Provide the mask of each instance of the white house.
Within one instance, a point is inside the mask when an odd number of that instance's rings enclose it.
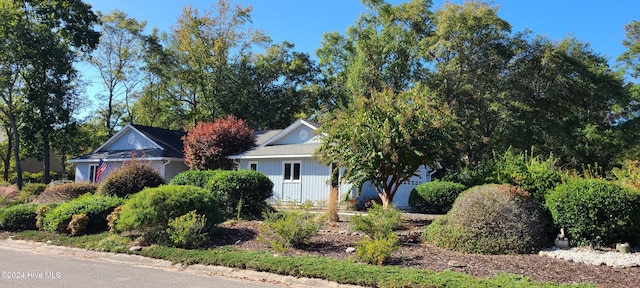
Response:
[[[317,204],[326,203],[331,187],[332,167],[321,164],[313,158],[314,151],[321,145],[323,135],[316,132],[319,126],[315,123],[303,120],[298,120],[285,129],[268,131],[256,136],[256,147],[241,154],[230,156],[238,165],[239,169],[251,169],[265,174],[274,184],[274,194],[272,201],[280,201],[290,203],[302,203],[306,201],[311,201]],[[408,208],[408,198],[411,190],[417,185],[431,180],[431,172],[428,166],[423,166],[418,172],[419,176],[415,176],[400,187],[394,198],[394,204],[399,208]],[[344,199],[348,194],[351,199],[356,199],[358,191],[354,186],[341,180],[338,184],[340,199]],[[359,198],[367,199],[377,195],[374,187],[366,183],[362,188]],[[341,178],[344,171],[343,167],[336,176]]]
[[[101,159],[107,164],[107,170],[102,174],[101,179],[107,176],[110,171],[122,167],[124,163],[135,159],[149,163],[168,181],[180,172],[189,170],[184,161],[182,136],[186,136],[186,132],[138,125],[128,124],[120,130],[92,153],[67,161],[75,164],[75,182],[81,182],[86,181],[95,182],[96,178],[97,168]]]

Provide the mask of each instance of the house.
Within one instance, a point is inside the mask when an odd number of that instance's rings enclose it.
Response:
[[[310,201],[316,205],[325,205],[333,182],[338,184],[339,195],[340,199],[351,198],[369,199],[377,196],[375,189],[371,184],[364,184],[358,197],[358,189],[351,184],[344,181],[331,181],[333,167],[321,164],[313,157],[314,152],[321,145],[324,135],[317,133],[318,124],[300,119],[284,129],[267,131],[261,133],[256,136],[256,147],[246,152],[228,157],[237,164],[239,169],[251,169],[265,174],[274,184],[274,194],[271,201],[295,204]],[[399,188],[394,198],[394,204],[399,208],[407,208],[410,191],[417,185],[431,180],[431,171],[428,166],[424,166],[417,172],[418,176],[413,177]],[[340,168],[338,172],[334,175],[340,179],[344,172],[345,168]]]
[[[69,160],[68,162],[75,164],[75,182],[81,182],[86,181],[95,182],[98,171],[98,166],[101,159],[106,163],[107,167],[106,171],[102,173],[101,179],[107,176],[110,171],[122,167],[125,163],[134,159],[148,162],[168,181],[180,172],[188,170],[188,166],[184,163],[183,144],[182,137],[186,135],[186,132],[132,124],[128,124],[94,151],[89,154]]]

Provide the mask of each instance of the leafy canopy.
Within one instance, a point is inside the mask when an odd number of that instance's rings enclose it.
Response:
[[[325,164],[335,163],[346,168],[345,179],[358,185],[368,181],[372,182],[381,198],[385,207],[391,202],[399,186],[415,174],[416,170],[423,164],[432,164],[447,156],[456,136],[455,118],[446,104],[438,101],[428,89],[420,85],[405,92],[395,94],[389,89],[373,94],[371,98],[360,97],[347,109],[337,111],[332,119],[325,119],[320,131],[326,135],[321,146],[316,152],[316,157]]]

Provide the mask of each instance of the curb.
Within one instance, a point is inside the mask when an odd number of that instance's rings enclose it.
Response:
[[[281,275],[272,273],[226,267],[222,266],[212,266],[196,264],[185,266],[181,264],[173,264],[167,260],[155,259],[137,255],[95,251],[69,247],[52,245],[40,242],[8,239],[0,239],[0,249],[6,249],[22,251],[38,254],[51,254],[64,255],[87,259],[97,259],[108,262],[159,269],[171,270],[210,276],[219,276],[237,279],[276,284],[292,287],[308,288],[315,287],[340,288],[360,288],[360,286],[345,284],[314,278],[298,278],[291,276]]]

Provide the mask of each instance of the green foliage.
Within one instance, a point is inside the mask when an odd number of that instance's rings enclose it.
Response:
[[[255,140],[253,136],[253,131],[244,121],[233,116],[228,116],[224,118],[218,118],[212,123],[208,123],[202,122],[195,125],[184,138],[184,148],[185,164],[192,169],[230,169],[233,163],[227,157],[247,150],[255,144]]]
[[[86,194],[68,202],[60,204],[45,214],[42,220],[42,229],[48,232],[56,232],[65,233],[69,232],[68,226],[74,214],[85,214],[90,219],[86,226],[88,228],[86,233],[93,233],[107,230],[107,223],[106,218],[115,208],[124,202],[121,198],[113,196],[103,196]]]
[[[293,247],[299,248],[307,244],[310,238],[317,234],[318,229],[324,224],[326,216],[317,216],[311,215],[307,209],[303,210],[297,210],[277,212],[265,211],[264,220],[259,229],[260,231],[259,240],[269,244],[272,249],[277,252],[286,252],[288,248]]]
[[[85,234],[89,221],[89,217],[85,214],[73,214],[71,220],[67,226],[67,230],[69,231],[69,235],[72,236],[79,236]]]
[[[215,224],[219,223],[223,219],[218,211],[219,206],[217,201],[212,193],[202,188],[192,186],[165,185],[153,188],[146,188],[138,193],[131,195],[122,206],[115,225],[116,232],[131,231],[139,231],[147,236],[158,239],[148,239],[151,241],[159,241],[164,238],[169,220],[188,213],[195,210],[197,214],[202,215],[207,219],[207,227],[203,230],[206,232],[211,230]]]
[[[400,226],[402,213],[398,210],[392,207],[385,209],[382,205],[375,204],[368,210],[367,214],[360,215],[355,215],[350,218],[350,224],[352,225],[354,230],[363,232],[369,237],[374,239],[385,236],[391,233]]]
[[[87,182],[80,182],[78,183],[68,183],[56,185],[49,186],[36,198],[35,202],[41,204],[47,203],[62,202],[67,202],[82,195],[89,193],[93,193],[97,190],[98,186],[95,184]]]
[[[374,264],[381,266],[390,259],[392,253],[398,249],[399,249],[398,240],[398,236],[394,233],[389,233],[372,239],[368,238],[357,243],[356,248],[356,254],[359,260],[363,261],[370,264]]]
[[[37,230],[36,223],[36,211],[39,205],[35,204],[25,203],[27,204],[20,204],[9,207],[4,209],[0,209],[0,230],[11,231],[33,230]]]
[[[633,189],[640,192],[640,161],[634,160],[626,160],[621,167],[617,167],[612,170],[612,173],[615,178],[615,182],[619,185],[628,188]]]
[[[546,204],[550,211],[556,225],[565,228],[572,245],[584,245],[592,243],[597,235],[601,237],[602,245],[612,246],[616,243],[628,242],[634,245],[640,244],[640,194],[636,191],[624,188],[609,181],[598,179],[584,179],[576,178],[556,187],[552,192],[547,195]]]
[[[43,192],[44,192],[47,187],[47,185],[42,183],[27,183],[23,185],[19,198],[25,202],[29,202],[33,201]]]
[[[485,184],[490,183],[491,175],[495,172],[494,163],[490,160],[483,162],[481,166],[473,167],[465,166],[443,176],[441,180],[445,181],[452,182],[460,183],[466,187],[472,187]]]
[[[111,234],[97,241],[90,242],[86,247],[88,249],[107,252],[124,253],[128,252],[127,246],[129,242],[131,242],[129,238],[124,236],[118,235],[111,235]]]
[[[339,166],[346,167],[344,178],[352,183],[359,185],[367,181],[374,183],[387,183],[382,187],[376,187],[385,206],[392,201],[397,187],[414,175],[417,169],[425,163],[435,163],[449,156],[450,148],[454,146],[457,127],[454,116],[448,106],[440,101],[431,90],[421,85],[417,86],[404,92],[396,93],[390,89],[377,93],[370,98],[360,97],[347,109],[339,111],[330,118],[324,119],[320,130],[327,135],[315,155],[321,163],[328,165],[334,163]]]
[[[172,178],[169,184],[172,185],[188,185],[195,186],[203,188],[207,188],[209,184],[212,177],[223,171],[224,170],[189,170],[181,172]]]
[[[412,210],[419,213],[446,213],[452,206],[455,200],[466,188],[464,185],[458,183],[446,181],[438,181],[434,181],[423,183],[415,187],[411,192],[408,201],[408,203]]]
[[[206,226],[206,216],[197,214],[195,210],[193,210],[188,213],[169,220],[166,231],[169,239],[173,245],[173,246],[181,248],[197,248],[207,240],[207,233],[203,231]]]
[[[539,156],[533,156],[534,151],[533,147],[530,152],[527,151],[515,154],[512,148],[508,148],[503,155],[494,155],[494,170],[490,178],[488,183],[509,184],[518,186],[532,195],[533,198],[540,203],[544,203],[545,194],[564,181],[565,175],[555,167],[556,160],[552,155],[545,159]]]
[[[35,224],[38,229],[43,229],[43,220],[46,214],[50,211],[62,203],[48,203],[46,204],[42,204],[38,205],[36,212],[36,224]]]
[[[98,193],[105,196],[113,196],[124,197],[138,192],[147,187],[157,187],[161,185],[165,182],[160,173],[149,164],[136,160],[125,164],[123,167],[110,172],[101,184]]]
[[[221,171],[210,178],[208,189],[214,193],[220,204],[220,211],[226,219],[236,218],[239,214],[242,219],[257,219],[261,217],[262,213],[268,205],[266,200],[273,195],[273,184],[268,177],[261,173],[251,170],[239,170],[237,171]]]
[[[536,253],[549,244],[552,238],[552,230],[551,219],[546,211],[524,191],[517,187],[509,185],[487,184],[487,185],[472,187],[460,195],[447,215],[439,218],[426,228],[424,236],[427,242],[443,248],[450,249],[466,253],[495,254],[513,254]]]

